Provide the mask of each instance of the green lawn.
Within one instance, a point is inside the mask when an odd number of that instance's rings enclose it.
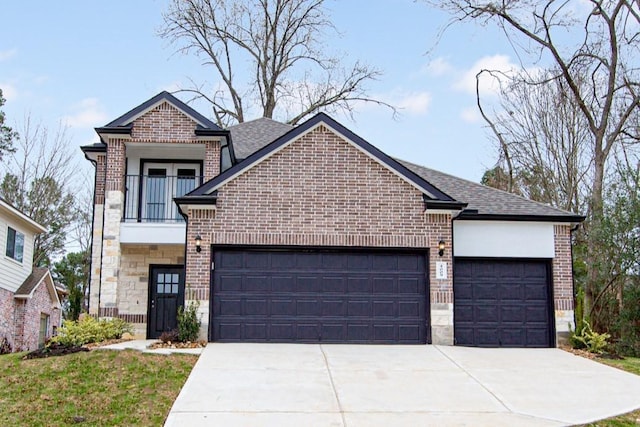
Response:
[[[74,424],[98,426],[162,426],[172,404],[197,360],[197,356],[187,355],[151,355],[129,350],[125,351],[94,350],[57,357],[42,359],[22,360],[24,353],[0,356],[0,426],[53,426]]]
[[[640,410],[616,417],[596,422],[589,426],[616,427],[636,426],[640,425]],[[639,375],[640,375],[640,358],[626,358],[622,360],[615,360],[611,359],[597,358],[596,361]]]

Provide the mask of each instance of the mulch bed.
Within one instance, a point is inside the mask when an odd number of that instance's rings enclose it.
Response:
[[[169,341],[165,343],[166,342],[158,341],[160,342],[153,343],[147,348],[152,349],[185,349],[202,348],[206,347],[207,343],[206,341],[188,342],[173,342]]]
[[[581,349],[576,349],[571,347],[565,346],[561,346],[560,349],[591,360],[596,359],[607,359],[620,360],[625,359],[619,355],[608,353],[598,354],[589,352],[585,350]]]
[[[86,352],[91,351],[87,348],[82,346],[69,346],[58,344],[51,344],[50,346],[30,352],[26,355],[25,355],[23,359],[31,359],[44,358],[58,356],[80,352]]]

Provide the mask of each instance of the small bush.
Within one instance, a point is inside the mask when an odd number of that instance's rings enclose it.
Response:
[[[58,335],[54,337],[50,340],[52,344],[60,344],[70,346],[81,346],[85,344],[104,341],[111,339],[120,339],[126,333],[133,333],[132,325],[120,319],[115,318],[110,320],[102,319],[98,320],[90,316],[85,316],[77,321],[66,321],[58,330]]]
[[[178,340],[181,342],[195,342],[198,338],[201,322],[197,312],[199,305],[199,301],[195,302],[191,301],[186,308],[182,306],[178,308],[178,313],[177,317],[178,325]]]
[[[589,323],[583,320],[582,324],[582,328],[580,332],[576,331],[571,331],[570,340],[571,345],[575,348],[582,348],[592,353],[600,354],[604,353],[608,345],[608,340],[611,336],[607,333],[600,333],[593,331]]]
[[[0,355],[7,354],[11,353],[12,351],[11,345],[9,343],[6,337],[3,337],[1,341],[0,339]]]
[[[179,334],[177,329],[174,330],[163,332],[158,339],[164,343],[172,342],[176,342],[179,341]]]

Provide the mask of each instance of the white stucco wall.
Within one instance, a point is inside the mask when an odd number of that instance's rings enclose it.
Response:
[[[469,257],[497,257],[520,258],[551,258],[555,257],[553,223],[494,221],[453,221],[453,246],[454,256]]]

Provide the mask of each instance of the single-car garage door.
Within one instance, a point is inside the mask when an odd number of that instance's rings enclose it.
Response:
[[[274,249],[234,250],[214,247],[211,293],[210,340],[225,342],[316,342],[339,343],[427,343],[429,331],[427,326],[428,296],[426,273],[426,252],[394,252],[327,250],[278,250]]]
[[[548,261],[540,260],[497,260],[456,258],[454,269],[454,306],[455,340],[456,345],[487,347],[553,347],[553,324],[551,317],[550,265]]]

